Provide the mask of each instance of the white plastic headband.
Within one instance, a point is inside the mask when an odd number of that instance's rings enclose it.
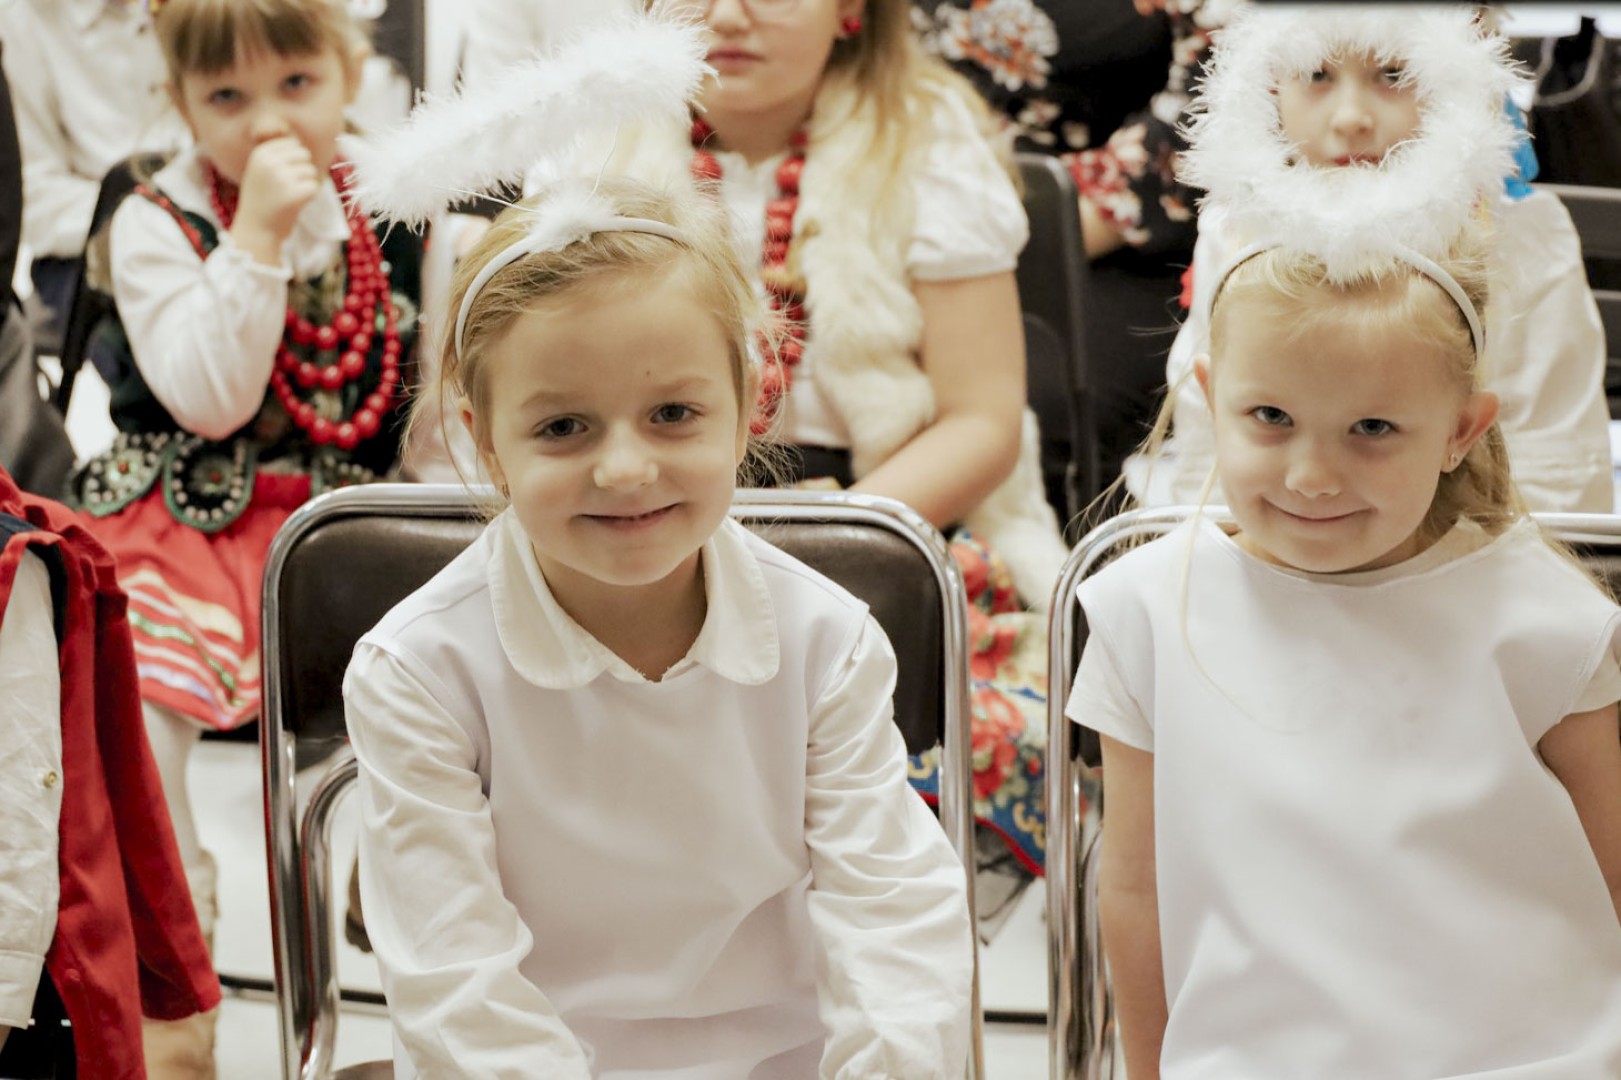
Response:
[[[674,226],[657,220],[602,213],[573,216],[566,214],[549,215],[543,209],[537,217],[537,227],[490,259],[474,278],[461,301],[455,327],[455,345],[457,356],[463,355],[465,327],[473,301],[495,274],[519,259],[528,255],[561,250],[594,234],[608,232],[640,232],[663,237],[680,244],[686,244],[685,235]]]
[[[1462,287],[1446,270],[1434,261],[1413,249],[1402,246],[1392,246],[1388,253],[1428,277],[1443,289],[1456,304],[1463,316],[1469,329],[1477,358],[1484,354],[1485,344],[1484,330],[1478,312]],[[1218,296],[1227,279],[1241,264],[1266,251],[1289,246],[1281,242],[1264,240],[1245,245],[1228,261],[1218,274],[1213,288],[1209,294],[1209,310],[1205,312],[1208,326]]]

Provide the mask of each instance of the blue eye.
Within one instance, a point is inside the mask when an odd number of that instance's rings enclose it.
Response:
[[[653,414],[653,419],[656,423],[669,424],[680,423],[696,416],[696,411],[691,407],[685,404],[675,403],[667,403],[657,408]]]
[[[1395,426],[1386,420],[1374,418],[1360,420],[1353,425],[1352,432],[1358,435],[1369,436],[1380,436],[1395,432]]]
[[[1290,425],[1292,421],[1288,414],[1282,410],[1271,406],[1259,406],[1250,410],[1250,415],[1263,425],[1275,427],[1281,427]]]

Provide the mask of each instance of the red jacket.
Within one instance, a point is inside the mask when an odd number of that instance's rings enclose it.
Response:
[[[24,551],[30,549],[50,566],[60,644],[63,785],[59,840],[60,891],[57,927],[45,964],[72,1024],[79,1076],[99,1080],[141,1080],[145,1075],[141,1044],[141,1015],[174,1020],[214,1007],[221,999],[220,987],[191,902],[160,781],[145,735],[124,594],[115,580],[114,560],[64,506],[22,493],[0,469],[0,512],[28,523],[21,531],[0,530],[0,619]]]

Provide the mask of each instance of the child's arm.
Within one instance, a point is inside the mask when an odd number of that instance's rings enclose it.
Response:
[[[951,281],[920,281],[913,286],[923,317],[921,362],[936,399],[935,421],[855,485],[854,490],[890,496],[910,504],[937,526],[957,521],[978,506],[1011,473],[1018,459],[1026,391],[1022,319],[1014,276],[1011,272]]]
[[[1621,730],[1615,703],[1600,709],[1567,716],[1544,735],[1537,745],[1541,757],[1569,793],[1598,862],[1620,918],[1621,914]]]
[[[807,906],[825,960],[820,979],[820,1011],[830,1034],[821,1060],[821,1077],[960,1077],[965,1066],[970,1026],[973,945],[966,898],[966,876],[937,821],[906,781],[906,749],[893,722],[894,655],[880,627],[868,616],[844,661],[830,674],[813,707],[807,752],[805,832],[814,881]]]
[[[1155,860],[1153,755],[1102,735],[1105,820],[1100,871],[1099,912],[1129,1076],[1134,1080],[1153,1080],[1158,1077],[1161,1046],[1168,1015],[1164,983],[1159,928]]]
[[[417,668],[363,641],[345,676],[344,693],[349,734],[360,766],[360,875],[367,929],[377,957],[394,1029],[421,1076],[543,1076],[560,1080],[590,1080],[585,1053],[546,997],[518,968],[535,942],[531,931],[504,892],[496,859],[495,824],[476,769],[473,742],[413,673]]]
[[[226,236],[206,260],[201,260],[171,215],[143,197],[127,198],[114,215],[109,236],[113,294],[137,366],[151,391],[184,429],[209,439],[224,439],[252,419],[263,401],[285,325],[290,267],[265,265]]]

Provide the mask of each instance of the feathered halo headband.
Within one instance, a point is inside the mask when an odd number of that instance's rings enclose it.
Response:
[[[1301,7],[1248,8],[1237,15],[1218,38],[1207,75],[1185,129],[1190,146],[1181,156],[1179,175],[1186,182],[1207,192],[1200,205],[1221,207],[1237,236],[1251,242],[1240,256],[1283,245],[1308,251],[1323,261],[1329,281],[1351,280],[1396,257],[1436,280],[1460,305],[1479,349],[1483,343],[1479,315],[1456,282],[1438,264],[1467,227],[1480,199],[1497,191],[1514,168],[1513,152],[1519,135],[1504,110],[1507,94],[1523,82],[1501,37],[1479,29],[1471,9],[1459,6],[1415,11],[1408,7],[1358,5],[1353,12]],[[1360,54],[1403,69],[1402,83],[1413,87],[1420,117],[1414,136],[1392,148],[1377,166],[1317,167],[1297,162],[1298,150],[1281,129],[1276,92],[1287,80],[1312,73],[1328,60]],[[1222,280],[1242,260],[1234,259],[1219,275]]]
[[[343,149],[352,169],[349,196],[377,218],[417,226],[466,196],[487,194],[521,179],[537,166],[568,160],[591,135],[661,119],[681,119],[709,73],[703,24],[684,7],[662,0],[645,12],[628,13],[597,24],[553,50],[507,68],[481,86],[447,97],[424,96],[407,121],[373,138],[344,138]],[[536,210],[528,233],[488,260],[465,293],[455,324],[455,349],[461,354],[465,326],[474,298],[497,272],[526,255],[561,250],[598,232],[641,231],[684,243],[682,232],[666,222],[623,216],[585,180],[567,180]]]

